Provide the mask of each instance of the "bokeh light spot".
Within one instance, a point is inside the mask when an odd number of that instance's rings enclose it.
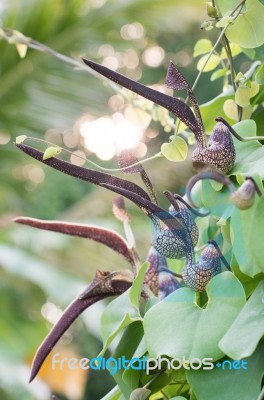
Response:
[[[121,37],[125,40],[141,39],[144,35],[144,28],[140,23],[136,22],[131,24],[126,24],[121,27],[120,31]]]
[[[165,53],[163,49],[159,46],[152,46],[145,50],[142,56],[143,62],[148,66],[153,67],[157,67],[161,65],[165,57]]]

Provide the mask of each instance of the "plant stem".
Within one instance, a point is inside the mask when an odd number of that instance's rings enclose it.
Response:
[[[235,73],[233,59],[231,50],[229,42],[225,34],[222,39],[227,55],[230,68],[231,77],[231,81],[234,91],[235,92],[237,88],[237,85],[235,81]]]
[[[30,48],[43,53],[50,55],[71,66],[78,69],[85,71],[94,76],[98,76],[98,74],[91,69],[82,62],[69,57],[57,52],[51,48],[33,39],[26,37],[22,34],[18,35],[14,30],[7,28],[2,28],[5,34],[2,38],[8,42],[8,44],[13,37],[16,38],[10,43],[17,44],[24,44]],[[127,97],[127,96],[118,85],[111,81],[106,78],[99,76],[106,82],[116,91]]]
[[[169,399],[169,397],[165,394],[163,390],[160,390],[160,391],[162,394],[165,400]]]
[[[85,157],[80,156],[82,155],[75,154],[71,151],[67,149],[61,147],[51,142],[47,141],[43,139],[31,137],[28,136],[24,141],[28,140],[47,144],[51,146],[60,148],[65,152],[67,153],[83,160],[94,166],[96,168],[103,171],[110,172],[118,172],[123,171],[124,168],[105,168],[94,162]],[[156,153],[156,154],[143,160],[137,162],[128,166],[130,167],[134,167],[138,165],[141,165],[145,163],[160,157],[163,157],[162,153]]]
[[[229,25],[227,25],[222,31],[214,45],[210,52],[197,76],[195,81],[192,87],[192,90],[194,90],[197,85],[198,81],[199,81],[202,74],[204,70],[204,69],[208,62],[214,52],[216,48],[220,42],[225,33],[225,32]]]
[[[203,66],[199,72],[195,81],[192,87],[192,90],[194,90],[200,78],[202,73],[203,73],[204,69],[215,50],[217,46],[224,36],[226,31],[230,24],[229,22],[222,30],[217,40],[214,45],[205,61]],[[246,1],[247,0],[244,0],[240,2],[239,5],[235,7],[235,9],[231,12],[230,16],[233,16],[236,12],[238,10],[240,11],[234,16],[234,20],[238,17],[243,6]]]
[[[221,31],[221,32],[218,38],[205,61],[194,82],[192,88],[193,92],[197,85],[204,70],[204,69],[212,55],[215,51],[216,48],[225,35],[225,33],[231,22],[229,22]],[[242,0],[234,9],[231,13],[230,16],[234,15],[234,19],[232,22],[238,17],[242,8],[246,1],[247,0]],[[175,133],[177,134],[179,127],[180,121],[177,122],[175,129]],[[188,97],[187,97],[185,102],[187,103],[188,101]],[[215,6],[215,1],[211,3]],[[236,11],[239,10],[238,12]]]
[[[175,392],[175,396],[178,396],[181,392],[184,386],[186,385],[187,381],[186,379],[185,381],[183,381],[181,385],[179,387],[176,393]]]
[[[197,85],[204,70],[204,69],[212,55],[215,51],[216,48],[222,39],[224,41],[225,33],[230,24],[229,22],[221,31],[221,32],[218,38],[205,61],[194,82],[192,88],[193,92]],[[240,11],[234,16],[234,20],[238,17],[243,6],[246,1],[247,0],[242,0],[235,8],[231,13],[230,16],[233,16],[236,12],[238,10]],[[175,133],[177,134],[179,128],[180,122],[179,120],[175,128]],[[239,121],[242,117],[242,111],[240,116],[240,113],[239,106],[238,111]],[[232,60],[230,66],[231,72],[233,69],[233,60]],[[188,97],[187,97],[185,102],[187,103],[188,101]],[[215,2],[212,2],[213,6],[215,6]],[[231,53],[231,50],[229,46],[230,51]],[[232,54],[231,57],[232,58]]]
[[[226,52],[228,59],[230,69],[231,77],[231,81],[234,91],[235,93],[239,85],[235,82],[235,71],[234,66],[232,53],[229,42],[225,34],[222,39]],[[237,105],[238,121],[241,121],[242,117],[242,113],[243,111],[241,106]]]
[[[232,127],[226,120],[221,117],[217,117],[216,120],[219,121],[223,122],[227,127],[233,135],[235,137],[240,141],[244,142],[252,140],[264,140],[264,136],[260,136],[244,137],[240,136]]]
[[[231,13],[230,15],[232,16],[238,9],[240,9],[238,15],[235,17],[237,17],[242,9],[243,5],[245,4],[247,0],[242,0],[235,8]]]
[[[165,369],[164,367],[163,369],[162,369],[149,381],[143,386],[143,388],[147,388],[157,379],[164,373]]]

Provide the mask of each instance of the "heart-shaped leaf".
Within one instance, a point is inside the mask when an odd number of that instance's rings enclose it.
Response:
[[[261,198],[256,198],[254,204],[250,209],[242,211],[236,208],[231,217],[231,225],[233,233],[231,238],[234,255],[242,272],[252,277],[260,272],[264,273],[264,265],[263,261],[264,257],[263,236],[264,201],[263,195]]]
[[[193,370],[186,371],[187,379],[196,396],[197,400],[233,400],[237,399],[242,400],[259,400],[263,397],[258,397],[261,389],[261,384],[264,368],[264,343],[262,342],[253,355],[245,360],[247,369],[223,367],[215,368],[209,371],[200,369],[195,371]]]
[[[185,140],[178,136],[177,136],[169,143],[163,143],[161,147],[161,151],[162,153],[168,160],[173,161],[181,161],[185,160],[187,155],[188,149],[187,142],[186,144]]]
[[[259,283],[259,284],[227,332],[220,342],[219,346],[223,352],[233,359],[241,359],[245,357],[249,357],[255,350],[259,341],[264,334],[264,280]]]
[[[239,86],[235,94],[235,103],[242,107],[245,107],[249,105],[250,95],[250,88],[246,86]]]
[[[202,56],[198,62],[197,64],[197,68],[199,71],[208,72],[213,70],[220,64],[221,60],[219,56],[214,54],[213,53],[208,61],[207,62],[208,56],[208,54],[207,54],[203,56]],[[206,62],[206,66],[205,64]]]
[[[264,147],[257,141],[241,142],[234,138],[234,142],[237,156],[236,157],[236,161],[234,167],[231,172],[231,175],[235,175],[239,173],[243,176],[253,176],[257,175],[264,181]],[[256,136],[256,123],[252,120],[246,120],[238,123],[233,126],[234,129],[240,136],[245,137]]]
[[[195,292],[188,288],[183,288],[179,289],[167,297],[161,302],[153,306],[146,314],[144,320],[144,327],[147,347],[150,355],[156,358],[163,355],[170,357],[185,357],[189,359],[196,358],[212,357],[216,361],[225,354],[219,349],[218,344],[220,340],[229,328],[241,310],[245,303],[245,296],[243,288],[238,279],[231,272],[225,272],[218,275],[211,280],[207,286],[207,294],[209,299],[207,307],[204,310],[197,305]]]
[[[257,0],[247,0],[246,3],[247,10],[240,15],[233,24],[230,25],[227,30],[226,33],[227,38],[232,42],[236,43],[242,47],[247,48],[254,48],[259,46],[264,43],[264,26],[263,22],[264,16],[264,6]],[[231,0],[228,7],[232,10]],[[235,5],[240,4],[237,0]]]
[[[206,39],[201,39],[197,41],[194,47],[194,51],[193,56],[196,57],[200,55],[202,55],[208,53],[212,50],[212,43],[210,40]]]
[[[61,148],[52,146],[50,147],[48,147],[45,151],[43,155],[43,160],[46,160],[50,158],[54,157],[59,154],[62,150]]]

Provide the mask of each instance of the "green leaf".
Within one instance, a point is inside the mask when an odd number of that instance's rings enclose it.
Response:
[[[207,53],[206,55],[202,56],[198,62],[197,64],[197,68],[199,71],[208,72],[213,70],[218,66],[221,61],[220,57],[218,55],[214,54],[211,55],[210,58],[207,63],[206,62],[208,58],[208,57]],[[205,64],[206,63],[206,66]]]
[[[16,144],[19,144],[24,143],[24,142],[27,138],[27,136],[25,135],[19,135],[21,136],[17,136],[16,139]]]
[[[231,217],[231,225],[233,233],[232,238],[232,244],[234,255],[242,272],[252,277],[259,273],[264,273],[264,262],[263,230],[264,208],[264,197],[262,196],[261,198],[257,197],[254,204],[250,209],[242,211],[237,208],[234,211]],[[254,178],[259,186],[260,179],[257,179],[257,176],[253,175]]]
[[[210,211],[211,215],[217,218],[222,218],[226,219],[230,217],[234,209],[234,205],[230,201],[230,191],[226,188],[220,192],[218,191],[219,187],[219,183],[215,189],[215,184],[210,180],[205,180],[197,183],[197,187],[193,197],[194,201],[196,201],[196,198],[200,198],[200,202],[197,204],[205,208]]]
[[[235,175],[239,174],[243,176],[253,176],[259,179],[264,180],[264,147],[257,141],[242,142],[234,138],[234,142],[237,156],[236,157],[236,161],[234,167],[231,172],[231,175]],[[233,125],[233,127],[239,135],[243,137],[256,136],[256,125],[255,121],[251,120],[245,120]]]
[[[264,343],[262,342],[253,355],[245,360],[247,363],[247,370],[241,369],[238,370],[234,369],[228,370],[230,369],[215,368],[209,371],[201,370],[190,370],[186,372],[187,380],[195,393],[198,400],[233,400],[237,399],[242,400],[257,400],[261,389],[261,384],[264,368]]]
[[[224,102],[223,106],[223,110],[226,116],[231,119],[235,121],[237,121],[238,117],[238,114],[237,105],[233,99],[228,99]]]
[[[62,150],[62,148],[58,147],[50,146],[52,147],[48,147],[45,151],[43,155],[43,160],[46,160],[55,156],[59,154]]]
[[[133,282],[132,286],[129,290],[129,297],[132,305],[139,311],[139,304],[142,287],[146,271],[149,266],[149,262],[146,262],[142,264],[136,277]]]
[[[218,192],[222,189],[224,185],[222,183],[212,180],[211,183],[212,188],[216,191]]]
[[[259,284],[229,329],[221,340],[219,344],[220,349],[231,358],[236,359],[240,359],[251,356],[256,348],[261,338],[264,334],[264,280]]]
[[[197,41],[194,47],[194,51],[193,56],[196,57],[203,54],[208,53],[212,50],[212,43],[210,40],[206,39],[201,39]]]
[[[161,153],[170,161],[176,161],[174,162],[182,161],[186,159],[188,150],[188,146],[184,139],[178,136],[176,136],[171,143],[163,143],[161,147]]]
[[[207,286],[207,294],[209,299],[207,307],[203,309],[198,306],[196,302],[196,293],[188,288],[183,288],[179,289],[151,308],[146,314],[144,320],[144,328],[147,346],[150,356],[156,357],[164,355],[171,357],[181,357],[185,356],[189,359],[196,358],[211,357],[216,361],[225,354],[218,347],[219,340],[221,339],[235,319],[245,303],[245,296],[243,288],[238,279],[231,272],[223,272],[212,279]]]
[[[264,58],[264,45],[262,45],[258,47],[253,49],[254,48],[242,48],[243,53],[247,55],[251,60],[263,60]]]
[[[257,132],[260,134],[264,132],[264,110],[262,109],[260,109],[260,110],[254,113],[254,120],[257,126]],[[263,93],[264,95],[264,90]]]
[[[235,57],[242,52],[242,51],[241,47],[234,43],[230,43],[230,47],[232,55],[232,57]],[[228,59],[228,58],[225,48],[223,47],[220,54],[221,54],[221,58],[224,59]]]
[[[117,359],[123,357],[130,361],[133,357],[137,357],[135,353],[140,345],[143,335],[143,330],[142,323],[137,321],[126,328],[123,334],[113,355],[114,358]],[[138,374],[133,374],[141,371],[133,370],[125,370],[119,369],[113,376],[113,377],[121,390],[126,399],[130,396],[132,390],[138,387],[139,383],[139,375],[137,381],[134,379]]]
[[[226,76],[227,72],[227,69],[225,68],[221,69],[219,69],[214,72],[211,76],[210,80],[213,81],[214,81],[222,77]]]
[[[251,98],[257,95],[259,91],[260,87],[259,89],[259,85],[256,81],[252,81],[250,84],[250,88],[249,86],[250,92],[250,98]]]
[[[215,125],[215,118],[219,116],[219,115],[223,115],[223,106],[226,100],[231,99],[233,96],[233,90],[229,90],[225,92],[216,97],[210,101],[200,106],[200,109],[206,132],[211,132],[213,129]],[[227,122],[233,123],[231,119],[227,118]]]
[[[264,83],[264,64],[261,64],[261,65],[257,71],[255,77],[256,82],[260,85],[263,85]]]
[[[144,388],[136,388],[131,394],[129,398],[129,400],[146,400],[147,398],[151,393],[152,392],[148,389]]]
[[[102,400],[118,400],[120,396],[121,392],[118,386],[118,385],[116,386],[101,399]]]
[[[250,95],[250,91],[249,87],[245,86],[239,86],[236,91],[235,96],[235,103],[242,107],[245,107],[249,105]]]
[[[221,12],[222,15],[228,14],[241,2],[238,0],[219,0],[217,3],[218,7]]]
[[[227,28],[226,33],[227,38],[232,42],[236,43],[240,46],[246,48],[254,48],[259,46],[264,43],[264,26],[263,22],[264,18],[264,6],[257,0],[247,0],[246,4],[247,10],[241,14],[231,26]],[[230,3],[229,8],[230,10],[231,5]]]
[[[223,109],[225,114],[230,120],[237,121],[238,119],[238,112],[237,105],[233,99],[228,99],[224,102],[223,107]],[[242,119],[249,119],[252,113],[253,109],[254,108],[250,105],[243,107],[242,114]]]
[[[102,315],[101,320],[101,336],[103,340],[103,348],[99,355],[99,356],[103,356],[108,347],[113,340],[117,335],[120,332],[126,327],[132,323],[141,319],[138,311],[131,305],[130,298],[130,289],[109,303],[105,309]]]
[[[21,58],[25,58],[25,57],[27,53],[28,46],[25,44],[19,43],[21,44],[16,44],[16,48],[18,53],[20,57]]]
[[[246,78],[244,74],[240,71],[241,72],[238,72],[236,76],[234,81],[237,82],[239,82],[244,83],[246,80]]]

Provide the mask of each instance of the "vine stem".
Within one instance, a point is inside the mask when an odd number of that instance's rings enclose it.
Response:
[[[215,50],[218,45],[224,36],[227,29],[232,22],[238,17],[243,6],[246,1],[247,0],[242,0],[235,8],[231,13],[230,16],[233,16],[236,12],[238,10],[240,11],[234,16],[234,20],[233,21],[228,23],[222,30],[218,38],[205,61],[203,66],[199,72],[195,81],[192,87],[192,90],[194,90],[204,70],[204,69]]]
[[[175,396],[178,396],[181,392],[184,386],[186,385],[187,381],[186,379],[185,381],[183,381],[181,385],[179,387],[176,393],[175,392]]]
[[[87,72],[93,76],[98,77],[110,87],[117,93],[122,95],[126,100],[130,99],[129,93],[121,88],[118,84],[99,74],[82,62],[62,54],[49,47],[42,43],[30,38],[25,36],[21,33],[11,29],[7,28],[3,28],[4,35],[0,33],[0,39],[3,39],[9,43],[14,44],[23,44],[32,49],[52,56],[56,58],[66,64],[76,69],[81,70]],[[175,128],[175,124],[168,122],[168,124],[172,129]],[[136,103],[135,105],[132,99],[133,104],[136,108],[140,108]]]
[[[165,400],[169,400],[169,397],[165,394],[163,390],[159,391],[161,392]]]
[[[74,68],[85,71],[92,75],[97,77],[99,75],[91,69],[82,62],[62,54],[47,46],[42,43],[30,38],[25,36],[21,33],[8,28],[3,28],[3,32],[5,33],[5,36],[1,36],[1,38],[12,44],[23,44],[32,49],[52,56],[63,62],[68,65]],[[112,87],[116,92],[121,93],[124,97],[128,97],[128,95],[122,91],[118,85],[104,77],[101,77],[101,79],[108,83],[110,87]]]
[[[225,32],[229,26],[231,22],[230,21],[221,31],[221,33],[218,38],[205,61],[194,82],[192,88],[193,92],[197,85],[204,70],[204,69],[212,55],[215,52],[216,48],[222,39],[224,41],[225,36]],[[239,8],[239,11],[235,17],[234,16],[234,20],[238,17],[243,6],[246,1],[247,0],[242,0],[235,8],[231,13],[230,16],[234,15]],[[175,126],[175,134],[177,134],[179,129],[180,124],[180,120],[179,119]],[[229,55],[228,58],[230,65],[231,75],[232,77],[233,69],[233,59],[230,63],[229,57]],[[242,116],[241,107],[238,106],[238,114],[239,120],[240,120]],[[189,97],[187,96],[185,103],[187,104]],[[212,1],[212,4],[215,8],[215,1]],[[233,83],[233,76],[232,78],[231,77]],[[231,55],[231,60],[232,58],[232,53]],[[227,55],[228,55],[228,51],[227,50]],[[235,91],[235,86],[234,89]]]
[[[225,34],[222,39],[226,52],[230,68],[231,81],[234,91],[235,93],[239,85],[235,82],[235,72],[232,54],[229,42]],[[238,120],[239,122],[242,120],[242,116],[243,110],[241,106],[237,105]]]
[[[230,67],[231,79],[233,88],[235,92],[237,88],[237,85],[235,81],[235,72],[233,60],[232,54],[229,42],[225,34],[223,37],[223,43],[227,54],[228,60]]]
[[[43,143],[62,150],[63,151],[67,153],[85,161],[97,168],[97,169],[108,172],[122,172],[126,169],[124,168],[106,168],[94,162],[87,158],[73,152],[67,149],[61,147],[51,142],[47,141],[43,139],[27,136],[23,142],[29,140],[35,142]],[[157,158],[164,157],[161,153],[156,153],[155,155],[147,158],[143,160],[137,162],[133,164],[129,165],[129,169],[131,166],[131,168],[136,166],[141,165]]]
[[[194,90],[197,85],[204,70],[204,69],[208,62],[215,50],[218,45],[222,39],[224,35],[226,30],[229,26],[229,24],[227,24],[226,27],[224,27],[222,31],[214,45],[204,63],[196,78],[194,84],[193,82],[192,90]]]
[[[224,40],[225,34],[225,33],[231,22],[230,22],[222,29],[220,34],[204,63],[195,80],[192,86],[192,92],[195,89],[200,79],[205,67],[210,59],[212,55],[215,51],[217,47],[221,40]],[[239,8],[239,12],[235,15],[234,20],[239,16],[241,9],[246,1],[247,0],[244,0],[239,3],[239,5],[235,7],[235,9],[231,12],[230,16],[234,15]],[[177,134],[179,129],[180,123],[179,119],[178,122],[175,127],[175,133]],[[187,96],[185,103],[187,104],[189,97]],[[212,2],[213,6],[215,6],[215,2]]]
[[[195,80],[192,86],[192,92],[195,89],[200,79],[205,67],[207,64],[212,55],[215,51],[216,48],[222,39],[223,35],[224,37],[225,32],[229,25],[228,23],[227,25],[222,31],[214,45],[204,63]],[[181,121],[178,118],[178,122],[176,125],[175,132],[177,135]],[[187,105],[189,98],[189,96],[187,96],[185,102]]]
[[[149,381],[142,387],[146,389],[150,386],[150,385],[164,373],[165,369],[164,367],[163,369],[162,369]]]

